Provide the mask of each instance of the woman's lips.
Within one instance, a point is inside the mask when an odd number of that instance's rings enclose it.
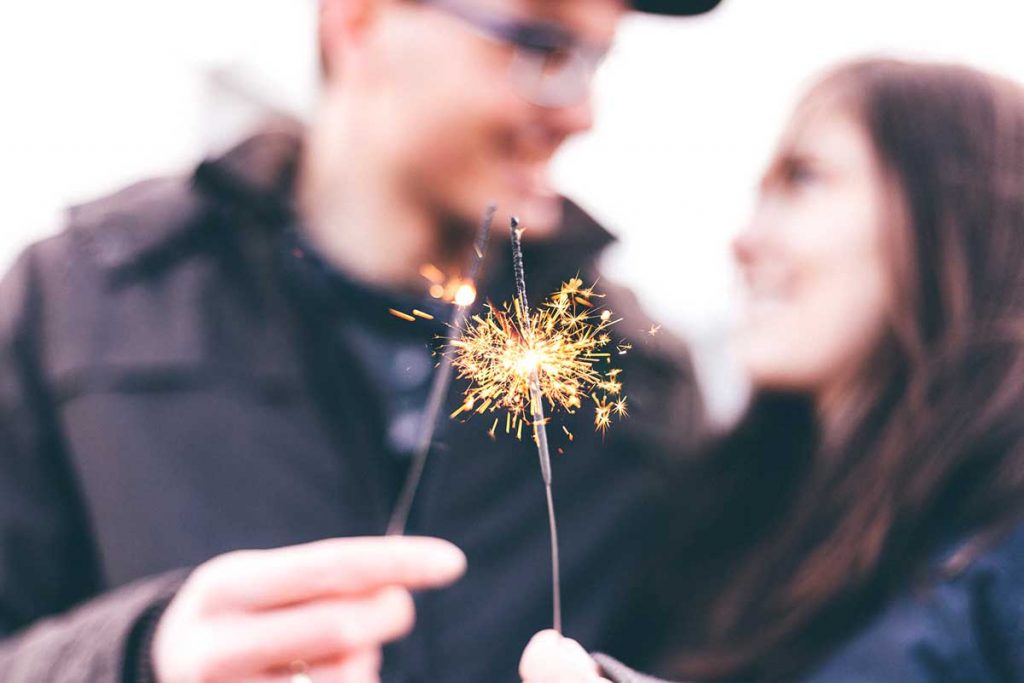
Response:
[[[745,295],[746,312],[754,319],[761,320],[765,317],[779,314],[793,300],[795,288],[793,276],[785,268],[767,267],[761,267],[748,268],[744,271]]]

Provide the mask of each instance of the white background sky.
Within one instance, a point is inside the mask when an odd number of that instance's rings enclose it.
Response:
[[[698,20],[629,19],[597,83],[598,124],[593,132],[571,143],[556,161],[558,184],[622,236],[622,244],[608,261],[612,275],[633,285],[662,321],[693,339],[716,407],[726,412],[737,394],[721,346],[734,305],[734,280],[727,243],[748,215],[758,174],[797,95],[810,78],[838,60],[868,53],[962,61],[1024,80],[1024,0],[726,0],[716,13]],[[301,112],[309,108],[314,86],[314,0],[9,0],[0,7],[0,189],[3,210],[0,237],[0,270],[28,243],[59,228],[62,208],[149,174],[181,171],[205,151],[222,143],[245,112],[210,94],[209,72],[226,68],[283,107]]]

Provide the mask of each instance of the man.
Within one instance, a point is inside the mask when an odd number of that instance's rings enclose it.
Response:
[[[421,272],[459,274],[469,255],[475,225],[489,201],[501,206],[480,299],[509,300],[512,287],[500,226],[515,212],[524,220],[529,287],[539,297],[578,272],[596,279],[595,260],[612,238],[582,212],[550,191],[546,176],[551,157],[566,138],[591,126],[589,81],[627,7],[618,0],[323,0],[320,21],[324,75],[323,100],[307,131],[267,130],[183,179],[152,180],[72,211],[67,231],[28,249],[0,286],[0,629],[0,679],[7,681],[427,681],[441,683],[514,680],[521,646],[550,618],[550,579],[543,492],[529,439],[489,438],[483,418],[441,425],[408,531],[443,538],[380,538],[406,472],[425,403],[439,323],[399,321],[388,310],[424,310],[443,320],[448,306],[428,297]],[[642,665],[657,617],[629,593],[658,538],[662,475],[670,454],[691,447],[700,425],[700,406],[685,351],[664,335],[643,335],[650,323],[624,291],[610,291],[607,301],[635,348],[621,360],[633,415],[602,438],[582,414],[565,418],[574,441],[557,432],[556,499],[561,522],[566,631]],[[638,9],[679,14],[702,12],[715,2],[636,2]],[[410,596],[409,591],[448,585],[467,569],[467,575],[446,591]]]

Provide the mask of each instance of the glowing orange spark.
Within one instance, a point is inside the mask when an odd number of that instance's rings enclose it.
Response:
[[[614,402],[613,407],[613,411],[617,416],[621,417],[625,417],[629,416],[626,398],[622,397]]]
[[[445,276],[443,272],[433,264],[427,263],[420,267],[419,271],[422,277],[435,284],[441,284],[445,282]]]
[[[612,404],[608,403],[606,399],[603,399],[595,395],[593,399],[595,403],[595,416],[594,420],[595,428],[604,434],[611,425]]]
[[[415,318],[412,316],[403,312],[393,309],[388,309],[389,313],[398,318],[408,321],[415,321]]]
[[[472,305],[476,299],[477,294],[475,288],[470,284],[466,283],[459,286],[454,295],[454,301],[457,305],[465,307]]]
[[[447,274],[433,264],[427,263],[420,267],[419,274],[431,284],[427,291],[432,298],[465,307],[474,303],[476,299],[476,291],[471,278],[463,277],[456,274]]]

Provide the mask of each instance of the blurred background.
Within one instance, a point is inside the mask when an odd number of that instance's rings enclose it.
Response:
[[[726,421],[743,402],[744,389],[725,342],[737,301],[728,244],[749,213],[759,173],[801,88],[820,71],[840,59],[867,54],[952,60],[977,65],[1024,81],[1020,28],[1024,23],[1024,2],[1013,0],[858,0],[726,0],[714,14],[697,20],[630,18],[596,84],[597,127],[568,145],[556,162],[558,186],[622,236],[621,243],[609,258],[609,273],[633,286],[659,321],[690,339],[714,416]],[[5,212],[0,239],[0,268],[5,270],[25,244],[60,229],[62,209],[148,175],[183,172],[202,155],[228,146],[270,110],[306,116],[316,98],[315,0],[52,0],[46,3],[6,2],[0,9],[0,180]]]

